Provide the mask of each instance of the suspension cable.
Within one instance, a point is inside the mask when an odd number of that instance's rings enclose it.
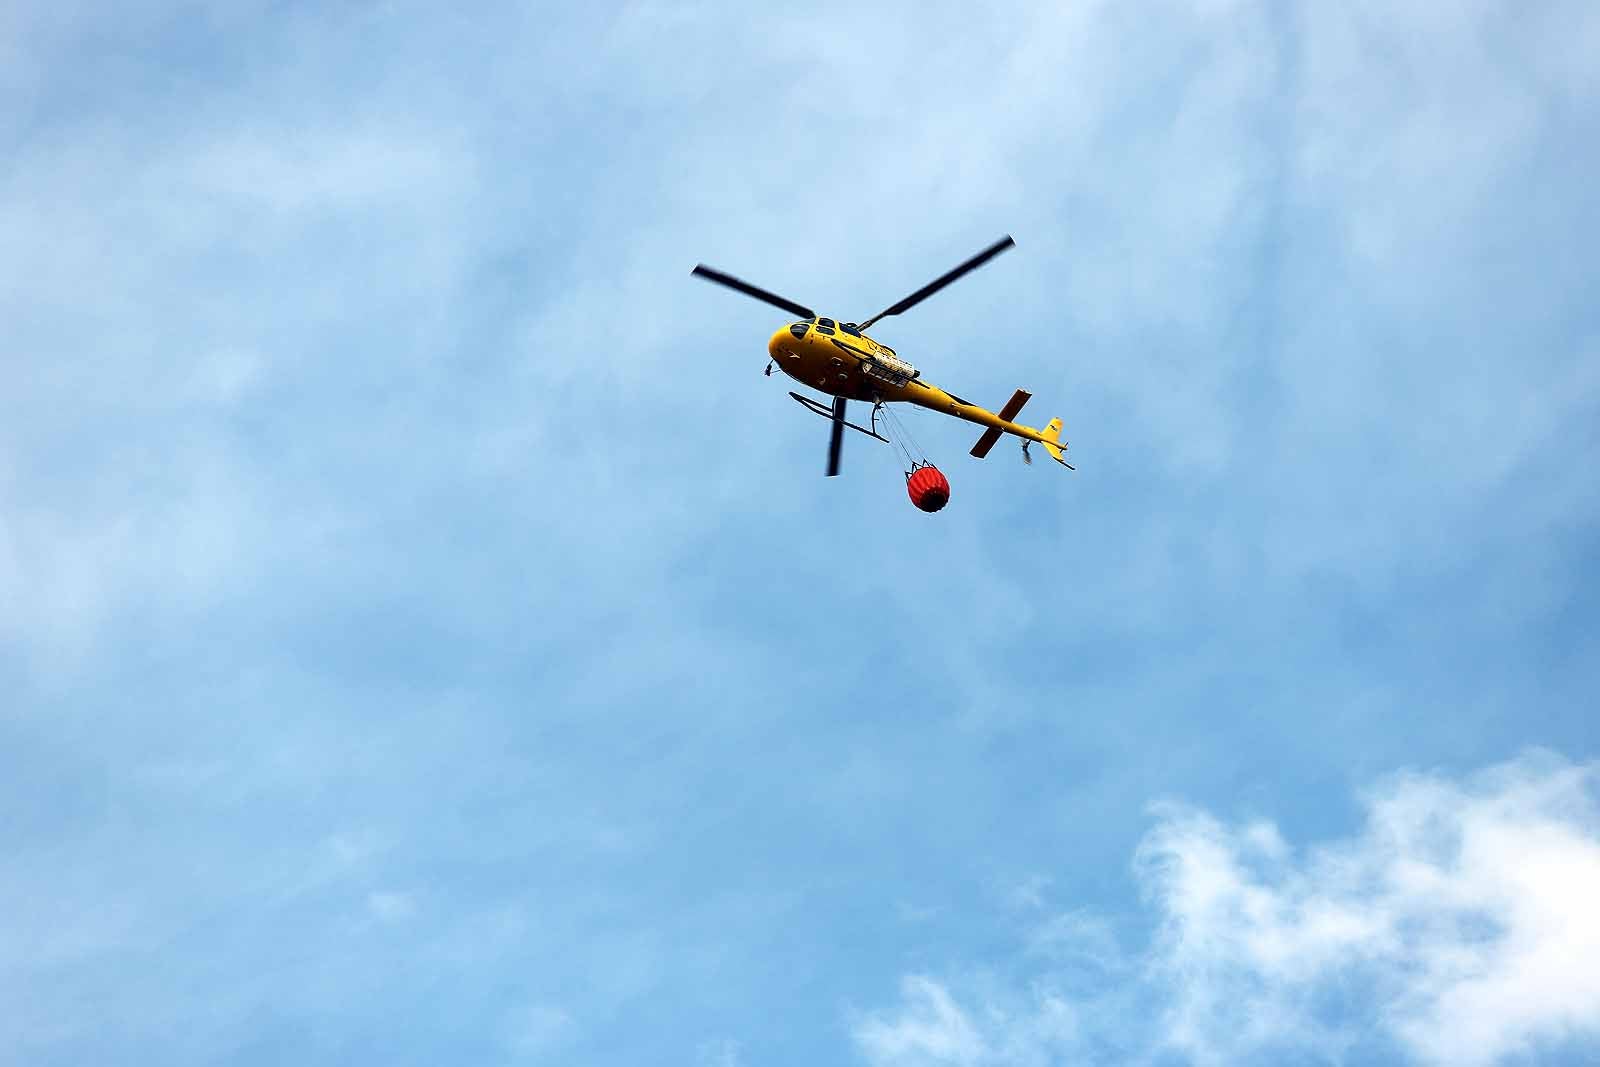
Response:
[[[882,427],[885,434],[898,456],[903,470],[909,470],[912,460],[910,453],[904,441],[902,433],[898,425],[898,421],[887,404],[882,404],[879,409]]]
[[[889,431],[888,436],[898,452],[903,459],[907,476],[918,467],[927,465],[926,454],[899,416],[895,414],[886,403],[882,408],[885,428]]]

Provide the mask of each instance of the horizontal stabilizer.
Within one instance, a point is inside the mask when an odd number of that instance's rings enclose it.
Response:
[[[1031,394],[1024,390],[1018,389],[997,415],[1003,421],[1011,422],[1030,398]],[[1002,435],[1002,431],[991,427],[980,438],[970,451],[971,455],[980,459],[985,457]]]
[[[984,433],[970,451],[970,455],[981,459],[985,457],[1002,436],[1002,431],[991,428]]]

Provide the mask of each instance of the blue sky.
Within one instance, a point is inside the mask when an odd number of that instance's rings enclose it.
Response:
[[[1597,552],[1600,322],[1595,306],[1600,15],[1589,5],[1207,3],[968,6],[628,4],[597,10],[373,4],[12,4],[0,18],[0,337],[0,1062],[637,1064],[1017,1067],[1053,1063],[1588,1062],[1600,1051],[1600,926]],[[965,456],[977,431],[914,412],[905,419],[954,487],[937,517],[912,509],[890,450],[849,440],[841,479],[820,478],[826,431],[760,372],[777,313],[689,276],[704,261],[843,318],[868,316],[1006,232],[1018,248],[874,333],[958,394],[997,406],[1021,385],[1037,423],[1060,414],[1080,471]]]

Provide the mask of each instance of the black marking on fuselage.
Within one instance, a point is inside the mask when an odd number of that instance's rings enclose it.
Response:
[[[855,347],[834,337],[829,339],[834,346],[859,358],[868,359],[872,358],[870,353]]]

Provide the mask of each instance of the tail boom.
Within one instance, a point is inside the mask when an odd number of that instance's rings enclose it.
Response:
[[[1053,459],[1070,469],[1074,469],[1064,458],[1065,442],[1061,441],[1062,421],[1058,418],[1052,420],[1043,431],[1011,420],[1032,395],[1023,390],[1018,389],[1000,412],[996,413],[963,400],[928,383],[921,383],[921,389],[903,391],[899,399],[986,427],[985,431],[970,451],[975,458],[984,458],[1003,434],[1009,434],[1030,442],[1041,443]]]

